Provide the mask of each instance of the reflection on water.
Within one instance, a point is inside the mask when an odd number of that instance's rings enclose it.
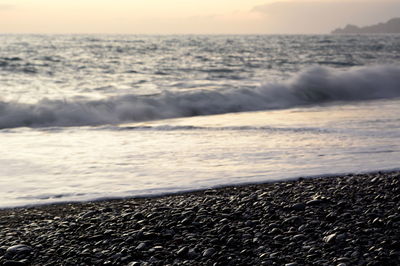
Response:
[[[399,100],[361,102],[356,104],[334,105],[264,112],[254,112],[184,118],[115,126],[76,128],[9,129],[0,131],[0,164],[4,166],[0,170],[0,206],[6,206],[124,196],[150,195],[230,184],[277,180],[294,177],[397,168],[400,157],[400,139]]]

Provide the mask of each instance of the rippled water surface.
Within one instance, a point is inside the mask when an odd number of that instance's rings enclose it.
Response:
[[[0,207],[127,196],[152,195],[232,184],[269,181],[305,176],[396,169],[400,158],[400,65],[400,35],[364,36],[62,36],[0,35]]]

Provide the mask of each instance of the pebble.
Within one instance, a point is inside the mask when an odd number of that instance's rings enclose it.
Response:
[[[337,262],[345,262],[349,261],[349,258],[345,257],[341,257],[337,259]]]
[[[277,228],[274,228],[268,233],[273,234],[281,234],[282,232],[283,231]]]
[[[135,262],[131,262],[127,265],[130,266],[140,266],[143,264],[141,262],[133,261]]]
[[[324,201],[316,199],[312,200],[311,200],[306,203],[307,205],[312,206],[316,206],[321,204],[325,202]]]
[[[142,251],[147,249],[148,245],[146,242],[142,242],[138,244],[136,248],[136,250]]]
[[[278,252],[274,252],[276,253],[272,253],[268,256],[271,258],[276,258],[281,254]]]
[[[203,253],[203,257],[212,257],[215,253],[216,252],[214,248],[210,248],[206,249]]]
[[[306,239],[306,236],[303,234],[299,234],[297,235],[296,235],[292,237],[292,240],[296,241],[300,241]]]
[[[1,265],[6,266],[26,266],[29,264],[19,261],[7,260]]]
[[[334,242],[337,235],[338,234],[335,233],[331,234],[327,236],[326,235],[323,239],[326,243],[330,243]]]
[[[187,252],[187,257],[191,259],[194,259],[198,257],[199,255],[198,251],[197,253],[195,249],[189,249],[188,254]]]
[[[292,209],[296,210],[297,211],[301,211],[305,210],[306,206],[306,204],[302,203],[296,203],[298,204],[294,204],[292,207]]]
[[[344,241],[346,239],[347,235],[344,233],[342,234],[338,234],[335,239],[337,241]]]
[[[178,250],[177,254],[179,257],[183,257],[186,256],[189,250],[189,248],[187,247],[182,247],[182,248]]]
[[[23,244],[20,244],[12,246],[8,248],[7,247],[6,254],[15,255],[28,254],[34,250],[29,246]]]
[[[302,224],[304,219],[302,217],[298,216],[292,216],[288,218],[283,221],[283,224],[295,224],[297,225]]]
[[[80,216],[82,219],[85,219],[93,216],[97,214],[99,212],[97,211],[93,211],[95,210],[84,213]]]
[[[369,181],[377,175],[356,175],[341,177],[317,178],[266,184],[214,189],[206,193],[199,192],[180,194],[163,197],[90,202],[73,204],[64,204],[27,208],[0,210],[0,265],[127,265],[131,266],[160,265],[336,265],[400,265],[400,173],[380,173],[374,184]]]

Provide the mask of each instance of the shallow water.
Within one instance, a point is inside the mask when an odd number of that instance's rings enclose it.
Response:
[[[397,168],[400,157],[399,100],[387,100],[354,104],[322,106],[275,111],[265,111],[206,116],[115,126],[76,128],[13,129],[2,131],[0,161],[3,166],[0,172],[2,178],[0,182],[2,206],[19,205],[110,197],[151,195],[204,188],[230,184],[270,181],[305,176],[390,169]]]
[[[399,36],[112,36],[4,36],[0,49],[0,77],[2,93],[0,104],[0,207],[130,196],[151,195],[199,189],[225,185],[269,181],[341,173],[396,169],[400,158],[400,67],[396,64],[400,53]]]

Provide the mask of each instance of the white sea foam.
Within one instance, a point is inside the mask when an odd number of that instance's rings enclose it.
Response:
[[[1,131],[0,146],[0,177],[0,208],[4,207],[121,197],[157,195],[227,185],[271,181],[330,174],[396,169],[400,158],[399,111],[399,99],[342,104],[339,109],[335,104],[285,110],[252,112],[183,118],[119,125],[106,125],[98,127],[77,127],[67,128],[59,127],[6,129]]]
[[[400,66],[390,65],[380,65],[354,68],[342,70],[316,66],[299,73],[287,81],[280,83],[267,83],[255,89],[236,89],[216,91],[199,91],[187,93],[167,92],[161,94],[149,96],[125,95],[99,100],[87,100],[65,101],[43,99],[35,104],[28,104],[16,102],[0,102],[0,128],[58,126],[78,126],[112,124],[178,117],[182,117],[259,110],[278,109],[336,101],[353,101],[400,97]]]
[[[156,195],[228,185],[351,172],[363,172],[397,168],[400,157],[400,97],[400,92],[399,35],[363,36],[268,36],[83,36],[19,35],[5,36],[0,49],[0,208],[6,207],[121,197]]]

